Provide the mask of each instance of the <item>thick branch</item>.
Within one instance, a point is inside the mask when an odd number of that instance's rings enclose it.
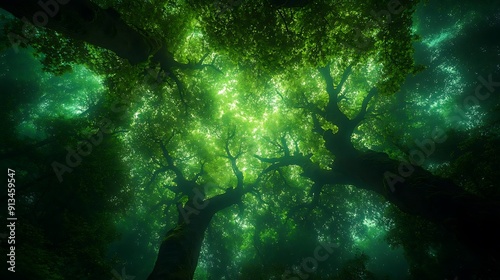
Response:
[[[342,75],[339,83],[335,88],[330,72],[330,66],[328,65],[319,69],[319,70],[326,84],[326,90],[329,96],[329,101],[326,107],[324,116],[325,120],[338,127],[338,130],[335,134],[331,129],[326,131],[322,129],[317,117],[313,112],[314,131],[322,134],[327,149],[338,158],[342,157],[347,158],[354,156],[357,153],[351,142],[351,137],[355,129],[366,116],[368,104],[373,97],[377,92],[376,88],[371,89],[363,101],[360,111],[355,118],[349,119],[340,109],[338,105],[339,99],[339,95],[352,70],[352,66],[348,66]]]
[[[306,109],[310,112],[311,112],[313,116],[318,115],[324,117],[325,117],[326,113],[315,104],[308,101],[307,98],[303,92],[301,94],[302,99],[301,102],[304,103],[299,106],[296,107]]]
[[[163,156],[167,162],[167,164],[166,168],[174,172],[176,176],[176,179],[179,179],[183,181],[188,181],[184,176],[182,173],[182,171],[176,166],[175,166],[173,158],[172,158],[162,141],[159,141],[159,144],[162,151]]]
[[[329,99],[328,103],[326,107],[324,118],[333,124],[337,125],[340,130],[340,127],[348,125],[349,121],[346,115],[342,112],[338,106],[339,96],[338,96],[344,85],[351,73],[352,67],[350,66],[345,70],[338,85],[335,88],[333,79],[330,72],[330,66],[328,65],[319,69],[319,71],[325,81],[327,94],[329,95]]]
[[[263,162],[271,163],[271,165],[266,168],[262,173],[268,173],[279,169],[282,167],[294,165],[302,168],[303,172],[301,175],[305,177],[310,179],[316,183],[321,185],[330,184],[341,184],[345,182],[342,176],[332,170],[326,170],[321,168],[318,164],[311,161],[312,154],[304,155],[297,153],[292,156],[285,156],[278,158],[266,158],[255,155],[256,158]]]
[[[229,142],[234,138],[235,134],[235,130],[232,131],[228,133],[228,138],[226,139],[225,146],[226,157],[229,159],[233,172],[235,175],[237,179],[237,184],[236,188],[238,189],[242,189],[243,187],[243,183],[244,177],[243,179],[243,174],[239,169],[236,163],[237,158],[243,153],[240,150],[237,155],[233,156],[230,151],[229,146]]]
[[[159,162],[160,168],[154,172],[150,181],[147,186],[148,189],[152,184],[159,174],[168,171],[174,172],[175,176],[174,180],[173,180],[176,184],[176,186],[167,186],[170,190],[177,194],[183,194],[187,195],[189,199],[193,199],[200,192],[203,193],[203,187],[196,182],[204,173],[204,164],[202,164],[200,172],[196,174],[192,180],[187,179],[182,172],[182,170],[175,165],[173,157],[170,154],[164,143],[160,140],[156,140],[159,144],[162,152],[163,158],[166,160],[167,164],[165,165]],[[168,142],[172,139],[175,133],[166,141]],[[196,192],[197,189],[199,192]]]
[[[146,188],[144,189],[148,190],[154,181],[155,181],[159,174],[166,172],[169,169],[165,166],[164,166],[160,168],[156,170],[155,170],[151,177],[151,178],[146,186]]]
[[[286,138],[284,136],[280,138],[281,146],[284,152],[285,156],[289,156],[290,154],[290,152],[288,146],[286,142]]]
[[[160,64],[161,69],[166,72],[171,72],[175,69],[184,70],[200,70],[206,68],[211,68],[222,74],[222,71],[214,65],[215,57],[211,64],[203,64],[204,60],[208,57],[209,53],[206,53],[199,61],[194,63],[190,62],[186,63],[179,62],[174,59],[174,56],[164,45],[153,57],[151,62]]]
[[[266,169],[262,172],[267,173],[277,170],[282,167],[293,165],[301,166],[305,165],[312,155],[302,156],[303,155],[295,156],[285,156],[278,158],[264,158],[257,155],[253,155],[262,162],[271,163],[271,165],[266,168]]]
[[[194,181],[194,182],[198,180],[201,176],[205,174],[204,165],[205,167],[205,162],[203,162],[201,163],[200,172],[197,173],[192,181]]]
[[[368,105],[371,100],[377,93],[377,89],[374,87],[373,87],[364,99],[362,103],[362,105],[360,111],[357,115],[352,121],[356,127],[360,122],[366,117],[367,109]]]
[[[223,194],[212,197],[206,201],[206,207],[204,210],[207,214],[212,215],[216,213],[221,210],[233,205],[241,203],[241,198],[245,193],[242,189],[234,188],[230,188]]]
[[[122,18],[116,10],[109,8],[104,10],[90,0],[77,0],[52,2],[58,8],[46,8],[57,10],[45,18],[41,17],[34,17],[44,11],[38,3],[42,3],[44,1],[28,0],[17,0],[15,1],[0,1],[0,7],[10,12],[16,17],[20,19],[25,19],[36,26],[43,26],[77,40],[84,41],[90,44],[107,49],[126,59],[132,64],[136,64],[145,61],[159,48],[156,41],[152,40],[142,33],[128,25]],[[21,37],[16,39],[24,42],[28,42],[30,38]],[[58,4],[62,2],[67,2],[64,4]]]
[[[318,118],[316,114],[312,113],[313,125],[313,132],[315,132],[321,135],[324,135],[325,131],[321,126],[321,124],[319,122]]]

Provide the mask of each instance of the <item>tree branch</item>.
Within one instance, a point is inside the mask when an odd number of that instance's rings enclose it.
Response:
[[[176,64],[176,68],[182,70],[190,70],[188,69],[195,70],[201,70],[205,68],[211,68],[218,72],[218,73],[223,74],[223,72],[214,65],[216,58],[215,56],[211,63],[212,64],[203,64],[203,62],[210,53],[206,53],[198,62],[194,63],[189,62],[187,63],[178,63]]]
[[[284,136],[280,138],[281,146],[284,152],[285,156],[289,156],[290,154],[290,152],[288,146],[286,142],[286,140],[285,136]]]
[[[316,114],[312,113],[313,125],[313,132],[315,132],[321,135],[324,135],[325,131],[321,126],[321,124],[319,122],[318,118]]]
[[[329,99],[324,115],[325,119],[339,127],[343,126],[348,125],[349,121],[346,115],[342,112],[338,106],[339,96],[338,96],[344,85],[350,75],[352,70],[352,66],[348,66],[345,70],[338,85],[335,88],[333,79],[330,72],[330,65],[324,66],[326,67],[319,68],[319,71],[325,81],[326,85],[326,89]]]
[[[205,174],[204,165],[205,167],[205,162],[203,162],[201,163],[200,172],[197,173],[192,181],[196,182],[201,176]]]
[[[241,149],[236,156],[233,156],[230,151],[229,146],[229,142],[234,138],[235,134],[235,130],[232,130],[232,131],[228,133],[228,138],[226,139],[225,146],[226,156],[229,160],[233,171],[237,179],[237,184],[236,188],[238,189],[242,189],[243,187],[243,174],[239,169],[236,163],[237,158],[242,154]]]
[[[362,105],[360,111],[354,119],[352,120],[355,126],[359,125],[359,124],[365,117],[367,112],[367,108],[369,103],[373,97],[377,94],[377,90],[374,86],[369,92],[365,98],[363,100]]]
[[[164,166],[160,168],[156,170],[155,170],[145,188],[146,190],[150,190],[149,189],[152,184],[156,179],[159,174],[167,171],[169,169],[165,166]]]
[[[159,141],[159,144],[162,151],[163,156],[167,162],[167,166],[166,167],[167,169],[172,171],[175,173],[176,177],[182,179],[182,181],[187,181],[186,179],[179,168],[176,166],[175,166],[173,158],[172,158],[162,141]]]

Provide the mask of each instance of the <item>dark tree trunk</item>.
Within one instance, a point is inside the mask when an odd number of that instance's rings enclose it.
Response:
[[[241,201],[241,197],[243,193],[240,189],[230,189],[225,193],[203,201],[196,201],[196,197],[188,201],[184,207],[178,206],[179,214],[179,219],[176,227],[167,232],[166,236],[160,247],[156,263],[152,272],[146,280],[192,280],[194,275],[200,253],[205,232],[212,218],[217,212]]]
[[[488,267],[498,267],[497,255],[500,250],[500,243],[498,239],[500,232],[498,225],[500,221],[500,204],[478,196],[464,190],[450,180],[436,176],[419,166],[413,165],[409,162],[390,159],[387,154],[373,151],[360,152],[356,157],[336,159],[334,170],[342,174],[345,178],[349,178],[349,183],[358,187],[377,192],[405,213],[416,215],[442,226],[447,230],[452,233],[476,255],[484,257],[484,262],[488,262]]]
[[[160,46],[158,46],[144,35],[126,24],[115,10],[111,9],[103,9],[88,0],[48,0],[44,1],[32,0],[5,0],[0,2],[0,7],[11,13],[16,17],[36,26],[49,28],[74,39],[81,40],[86,42],[112,51],[121,57],[128,60],[133,64],[139,63],[148,59]],[[17,34],[23,37],[19,40],[29,41],[25,34]]]
[[[352,144],[351,137],[354,130],[366,116],[370,99],[378,93],[375,87],[371,89],[363,101],[359,112],[354,118],[349,118],[340,110],[338,103],[340,99],[339,95],[351,72],[351,66],[347,67],[336,86],[330,72],[330,65],[318,69],[326,82],[326,91],[329,96],[329,101],[324,110],[310,103],[303,105],[312,112],[315,132],[321,135],[325,143],[325,148],[336,156],[331,170],[320,170],[319,166],[312,164],[309,158],[297,158],[294,162],[288,154],[283,158],[270,161],[276,165],[285,161],[302,166],[305,175],[319,185],[347,184],[375,192],[381,195],[404,212],[412,215],[416,215],[443,227],[451,233],[484,263],[486,269],[495,269],[497,274],[500,266],[498,255],[500,248],[500,228],[496,226],[500,220],[500,203],[474,194],[465,190],[450,180],[437,176],[419,166],[434,150],[434,140],[440,142],[445,140],[440,137],[420,143],[421,152],[413,153],[414,158],[400,161],[389,158],[388,154],[372,151],[358,151]],[[334,134],[331,129],[324,130],[318,120],[318,116],[338,127],[338,131]]]
[[[197,215],[188,223],[182,222],[172,229],[168,231],[160,247],[154,269],[146,280],[184,280],[193,279],[194,274],[197,264],[205,232],[210,222],[211,217],[207,215]]]
[[[199,62],[191,63],[183,63],[176,61],[173,54],[161,39],[153,39],[136,28],[129,26],[113,8],[103,9],[95,4],[88,0],[32,0],[1,0],[0,7],[11,13],[16,17],[25,22],[23,30],[30,30],[33,26],[44,27],[56,31],[68,37],[110,50],[120,57],[126,59],[133,65],[149,60],[153,63],[160,64],[161,69],[173,78],[180,91],[182,87],[179,80],[172,74],[173,70],[178,69],[182,70],[189,69],[202,69],[206,67],[210,67],[220,72],[213,64],[202,64],[208,53]],[[24,34],[8,34],[12,44],[29,43],[29,35]]]

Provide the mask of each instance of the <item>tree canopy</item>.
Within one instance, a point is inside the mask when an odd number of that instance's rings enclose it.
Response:
[[[176,270],[175,279],[403,279],[491,279],[499,276],[497,228],[500,194],[497,184],[499,99],[497,95],[500,47],[496,33],[500,29],[498,8],[492,0],[479,6],[473,2],[363,1],[219,1],[175,0],[125,1],[47,1],[59,7],[55,11],[38,8],[36,1],[23,0],[27,9],[7,2],[2,4],[2,92],[1,126],[6,133],[0,150],[1,166],[16,171],[16,274],[23,279],[147,279],[174,279],[166,270]],[[43,26],[35,27],[37,18],[20,19],[37,11],[54,12]]]

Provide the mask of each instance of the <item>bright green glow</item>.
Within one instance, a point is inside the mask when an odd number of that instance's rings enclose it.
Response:
[[[366,218],[363,220],[363,224],[367,227],[369,228],[374,227],[376,226],[376,222],[375,220],[371,220],[371,219]]]
[[[439,70],[445,73],[448,77],[443,84],[443,88],[435,92],[432,96],[440,96],[437,98],[430,98],[426,101],[422,100],[422,102],[429,103],[429,107],[431,111],[437,110],[444,118],[446,113],[443,109],[450,106],[456,101],[452,100],[458,95],[462,94],[465,85],[461,76],[461,74],[455,65],[443,64],[437,66]]]
[[[457,20],[457,22],[452,26],[443,30],[439,33],[433,36],[427,36],[429,37],[421,41],[426,44],[432,48],[439,48],[441,44],[447,41],[456,37],[464,27],[471,23],[476,17],[476,12],[471,12],[461,19]]]
[[[139,234],[151,244],[155,244],[147,234],[159,239],[160,228],[168,227],[176,223],[176,206],[162,206],[151,213],[151,208],[164,200],[172,204],[175,194],[164,186],[174,185],[172,171],[158,175],[152,187],[145,188],[153,172],[166,163],[156,140],[167,140],[176,128],[181,131],[167,144],[176,164],[190,180],[199,171],[201,162],[206,163],[206,174],[197,181],[211,186],[206,195],[211,197],[235,186],[236,180],[225,152],[225,137],[233,127],[236,135],[228,145],[233,155],[241,151],[237,164],[244,175],[246,184],[251,183],[267,165],[260,162],[252,156],[278,157],[283,155],[280,139],[285,139],[292,154],[296,148],[303,154],[315,154],[311,159],[325,169],[330,169],[334,158],[324,147],[324,141],[320,135],[312,133],[311,116],[304,113],[304,99],[323,110],[328,101],[324,80],[315,68],[293,63],[274,73],[253,76],[240,65],[218,53],[220,46],[210,43],[194,17],[186,17],[186,23],[182,24],[177,38],[172,37],[172,51],[179,62],[196,62],[208,52],[205,63],[210,63],[215,58],[224,75],[208,69],[193,71],[178,71],[179,78],[186,87],[185,100],[188,105],[187,114],[182,113],[179,93],[175,87],[164,84],[154,89],[135,80],[120,71],[134,68],[123,64],[118,73],[108,73],[134,82],[119,84],[122,91],[128,91],[139,100],[123,145],[128,149],[122,158],[129,164],[130,174],[134,181],[124,188],[134,188],[138,203],[132,207],[140,219],[152,219],[151,230]],[[230,266],[237,267],[241,259],[250,258],[254,252],[252,235],[259,222],[274,229],[263,231],[259,238],[284,243],[288,237],[302,229],[295,218],[288,217],[286,211],[292,207],[313,201],[309,193],[312,183],[303,177],[301,167],[283,167],[281,176],[288,182],[266,181],[256,187],[264,203],[250,193],[245,196],[243,205],[249,209],[242,215],[237,214],[237,207],[218,212],[212,229],[221,230],[222,242],[231,252]],[[367,196],[354,197],[360,191],[349,185],[347,191],[335,198],[335,194],[343,186],[325,186],[320,203],[310,216],[315,224],[309,233],[319,241],[343,240],[347,252],[353,245],[367,250],[385,234],[386,229],[377,223],[379,216],[365,212],[374,211],[373,199]],[[63,78],[47,77],[43,82],[48,88],[34,113],[35,117],[74,117],[86,110],[88,100],[98,96],[102,89],[102,80],[83,67],[75,67],[70,84]],[[407,113],[422,113],[421,118],[411,119],[411,125],[424,126],[431,112],[445,117],[454,99],[464,86],[459,66],[443,63],[437,69],[447,76],[443,90],[435,89],[428,98],[415,102],[416,98],[408,99],[415,107]],[[358,113],[361,104],[367,93],[383,77],[382,68],[376,57],[383,55],[379,53],[357,65],[341,93],[340,109],[350,118]],[[379,127],[365,122],[352,138],[364,148],[384,149],[389,145],[369,132]],[[423,41],[434,51],[434,57],[440,56],[439,49],[445,42],[455,37],[465,26],[467,20],[459,20],[459,24]],[[337,83],[349,59],[340,51],[332,60],[332,77]],[[212,259],[219,261],[218,251],[204,246],[199,268],[208,269]],[[477,125],[482,116],[478,107],[473,107],[466,114],[470,117],[464,122],[467,129]],[[34,134],[34,123],[24,122],[19,127],[28,134]],[[390,111],[379,110],[377,117],[388,123],[392,116]],[[54,91],[69,98],[58,104],[50,96]],[[376,97],[373,103],[378,106],[387,105],[393,101]],[[321,225],[327,215],[339,217],[337,222]],[[336,131],[336,126],[322,121],[323,128]],[[246,58],[236,56],[235,60],[256,62],[256,57]],[[270,212],[272,217],[264,223],[258,219]],[[205,101],[214,102],[209,109],[200,109]],[[401,135],[410,135],[415,129],[409,126]],[[284,58],[288,54],[277,51],[278,59]],[[170,8],[172,14],[180,12],[180,8]],[[334,214],[323,207],[340,210]],[[347,238],[343,234],[353,237],[354,244]],[[354,11],[344,13],[354,15],[360,12]],[[263,51],[267,46],[259,46]],[[370,35],[375,35],[375,28]]]
[[[358,235],[357,233],[351,231],[351,236],[358,247],[366,249],[382,237],[385,233],[384,229],[376,225],[376,221],[366,218],[362,222],[363,228],[363,234]]]
[[[451,28],[454,29],[449,31],[437,34],[437,35],[423,41],[425,43],[430,47],[438,47],[441,43],[454,37],[458,31],[459,30],[457,30],[459,26]]]
[[[50,73],[40,72],[40,88],[44,89],[39,103],[33,108],[29,109],[33,117],[28,121],[19,123],[16,129],[18,134],[35,138],[42,136],[40,135],[35,136],[38,132],[31,130],[36,126],[34,123],[37,119],[60,118],[70,118],[77,117],[96,103],[99,99],[102,92],[104,92],[104,87],[102,78],[96,75],[83,65],[74,65],[72,71],[61,76],[56,76]]]

